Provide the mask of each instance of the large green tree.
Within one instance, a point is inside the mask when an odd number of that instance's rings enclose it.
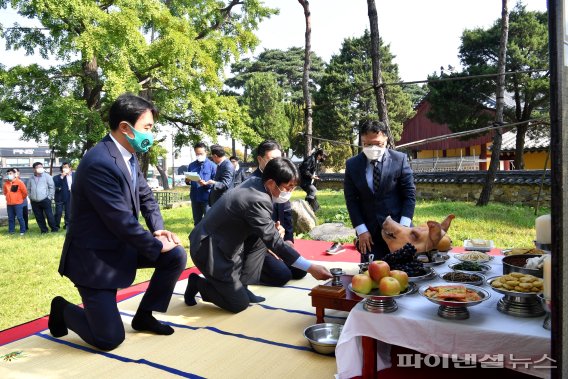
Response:
[[[427,97],[432,105],[429,117],[436,122],[448,124],[451,130],[455,132],[487,125],[487,121],[494,118],[486,112],[495,97],[497,75],[491,78],[478,78],[465,80],[437,82],[429,85],[430,93]],[[548,37],[547,16],[546,12],[529,11],[519,2],[510,13],[506,62],[507,72],[513,72],[546,69],[548,65]],[[548,112],[549,104],[549,75],[547,70],[506,75],[505,88],[513,100],[513,104],[505,104],[503,118],[505,122],[520,122],[545,116]],[[502,20],[498,19],[489,29],[478,28],[464,31],[462,36],[459,57],[464,68],[463,72],[451,75],[457,77],[484,74],[495,74],[497,69]],[[524,143],[527,132],[538,133],[543,131],[537,128],[531,129],[526,123],[517,127],[516,151],[514,164],[518,170],[524,167],[523,157]],[[429,79],[440,79],[439,75],[432,75]]]
[[[39,21],[41,28],[30,28],[3,24],[2,35],[8,49],[23,49],[29,54],[39,54],[43,58],[53,58],[58,62],[48,68],[34,65],[0,69],[0,119],[13,125],[31,139],[48,138],[50,143],[60,154],[81,156],[105,133],[105,110],[117,96],[127,91],[143,95],[153,100],[161,111],[161,122],[173,125],[177,131],[174,141],[180,146],[205,134],[214,137],[223,132],[246,142],[255,140],[255,133],[247,126],[248,116],[233,96],[226,96],[222,91],[224,66],[258,44],[254,32],[260,21],[277,11],[264,6],[261,0],[178,0],[174,1],[142,0],[81,1],[77,0],[0,0],[2,9],[9,4],[22,16]]]
[[[261,53],[255,58],[245,58],[231,65],[231,71],[234,76],[226,80],[225,84],[235,90],[242,90],[246,82],[254,73],[263,72],[270,72],[276,75],[277,82],[280,85],[284,92],[285,99],[298,104],[303,104],[302,82],[304,59],[304,49],[299,47],[292,47],[287,50],[271,49],[266,50]],[[310,78],[310,91],[313,92],[317,90],[317,86],[323,74],[325,62],[318,56],[313,51],[310,56],[311,61]]]
[[[261,139],[273,139],[279,141],[285,151],[290,146],[289,141],[290,122],[286,116],[283,98],[283,92],[274,74],[265,72],[263,73],[255,73],[251,75],[245,84],[245,89],[242,97],[243,103],[247,106],[251,122],[251,126]]]
[[[356,130],[362,121],[368,119],[377,119],[377,104],[373,93],[372,80],[372,64],[370,54],[370,44],[371,40],[369,32],[365,31],[361,37],[348,38],[343,41],[339,54],[332,57],[320,82],[321,88],[315,96],[314,121],[314,135],[325,138],[349,143],[353,142]],[[391,130],[395,140],[399,139],[402,132],[402,123],[413,115],[412,102],[409,95],[399,85],[389,85],[384,87]],[[390,50],[389,46],[380,41],[381,72],[385,83],[400,81],[398,67],[393,61],[394,57]],[[341,150],[349,149],[347,146],[336,147]],[[357,151],[351,150],[352,155]]]

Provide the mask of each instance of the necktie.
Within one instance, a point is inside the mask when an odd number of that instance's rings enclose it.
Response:
[[[373,187],[374,193],[377,193],[379,189],[381,173],[381,164],[378,160],[374,160],[370,162],[373,164]]]
[[[136,159],[134,153],[129,160],[130,164],[131,172],[131,178],[132,188],[135,189],[136,187],[136,175],[137,177],[136,170]]]

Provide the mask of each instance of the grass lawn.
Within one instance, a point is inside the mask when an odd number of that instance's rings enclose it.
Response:
[[[77,292],[69,280],[59,275],[57,271],[64,238],[64,231],[41,236],[35,220],[30,219],[30,230],[26,236],[8,235],[6,226],[0,229],[0,265],[2,272],[0,276],[0,330],[41,317],[48,313],[51,299],[56,295],[61,295],[75,303],[81,302]],[[464,239],[473,238],[493,239],[498,247],[530,247],[535,236],[534,225],[535,214],[533,208],[494,204],[484,207],[476,207],[473,203],[457,202],[418,202],[413,223],[421,224],[429,220],[441,221],[450,213],[457,215],[449,232],[456,246],[462,245]],[[321,208],[318,212],[318,222],[344,222],[351,225],[346,211],[342,192],[326,190],[317,193]],[[188,235],[193,225],[190,207],[162,210],[166,227],[179,235],[186,250],[188,250]],[[138,271],[135,283],[148,280],[152,272],[151,268]],[[293,200],[305,198],[305,193],[299,189],[293,195]],[[548,213],[549,209],[541,209],[540,214]],[[188,191],[186,187],[178,190]]]

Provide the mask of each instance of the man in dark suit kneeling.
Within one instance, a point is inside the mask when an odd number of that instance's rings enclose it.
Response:
[[[48,326],[53,337],[63,337],[71,329],[86,342],[102,350],[112,350],[122,343],[125,337],[125,331],[116,302],[117,289],[128,287],[134,280],[137,268],[156,268],[132,322],[133,329],[163,335],[173,334],[174,330],[153,317],[152,311],[166,312],[175,285],[185,267],[187,256],[176,235],[164,229],[164,223],[157,203],[139,168],[135,153],[146,153],[153,142],[152,129],[157,112],[153,104],[143,98],[129,94],[123,94],[112,104],[109,114],[110,133],[84,156],[73,177],[73,190],[71,198],[71,218],[63,248],[59,269],[60,274],[68,277],[76,286],[81,296],[84,309],[72,304],[58,296],[52,300]],[[149,230],[145,230],[137,219],[141,212]]]
[[[198,291],[204,301],[211,302],[228,311],[238,313],[247,308],[251,302],[259,302],[265,299],[255,295],[247,289],[247,285],[259,282],[267,247],[287,264],[306,271],[319,280],[330,279],[331,275],[325,267],[314,264],[304,258],[289,244],[284,242],[272,219],[273,203],[282,203],[288,200],[298,181],[298,171],[292,162],[284,158],[275,158],[266,163],[261,178],[252,177],[220,198],[190,234],[190,253],[194,263],[204,276],[204,278],[194,274],[190,275],[185,295],[185,303],[191,306],[196,304],[195,297]]]

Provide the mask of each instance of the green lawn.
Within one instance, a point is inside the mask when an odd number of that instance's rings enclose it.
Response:
[[[71,282],[57,273],[58,265],[65,232],[41,235],[34,220],[30,219],[30,231],[26,236],[8,235],[6,226],[0,229],[0,330],[40,317],[48,313],[51,298],[56,295],[62,295],[72,302],[79,303],[80,299]],[[534,238],[534,210],[530,208],[495,204],[480,208],[471,203],[457,202],[418,202],[413,222],[420,224],[430,220],[442,220],[448,213],[454,213],[456,216],[449,233],[456,247],[462,245],[464,238],[480,238],[493,239],[498,247],[516,247],[531,246]],[[350,222],[346,212],[342,192],[325,190],[318,193],[321,208],[318,214],[319,223],[343,221],[350,226]],[[185,248],[188,249],[188,235],[193,225],[190,207],[163,210],[166,227],[179,235]],[[150,268],[138,272],[135,283],[148,280],[151,274]],[[293,194],[293,200],[305,198],[304,192],[299,189]],[[541,209],[540,214],[549,213],[548,209]],[[178,189],[187,192],[187,187]]]

